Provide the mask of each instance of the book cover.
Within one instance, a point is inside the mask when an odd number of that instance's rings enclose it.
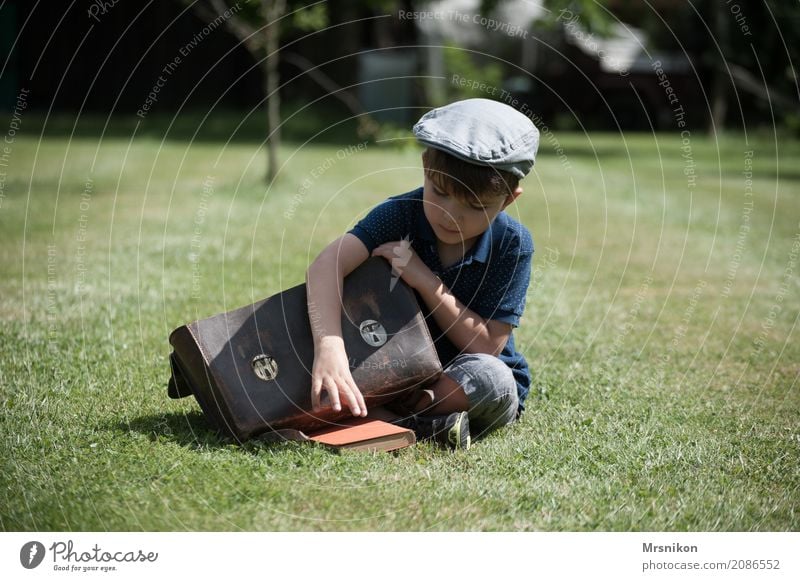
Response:
[[[325,445],[340,449],[390,451],[413,445],[416,441],[414,431],[382,421],[363,418],[353,418],[308,434],[309,439]]]

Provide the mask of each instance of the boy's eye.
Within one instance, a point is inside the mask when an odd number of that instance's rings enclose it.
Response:
[[[468,204],[469,208],[476,211],[480,211],[482,212],[486,210],[487,210],[487,206],[485,206],[481,204],[476,202],[477,203],[472,203]]]
[[[481,212],[485,212],[487,210],[487,206],[485,206],[478,204],[468,204],[467,206],[472,210]],[[445,198],[449,197],[449,194],[445,191],[439,189],[435,187],[432,187],[432,191],[436,196],[440,197]]]

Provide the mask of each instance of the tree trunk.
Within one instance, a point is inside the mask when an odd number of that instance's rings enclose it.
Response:
[[[267,24],[264,30],[266,42],[266,58],[262,65],[266,101],[267,123],[267,170],[266,179],[269,184],[276,178],[278,163],[278,151],[280,144],[280,126],[281,122],[280,111],[279,79],[278,70],[279,56],[280,26],[279,19],[284,15],[286,7],[285,0],[262,0],[262,12]]]
[[[721,2],[713,1],[713,29],[721,54],[717,55],[715,50],[710,51],[712,55],[712,65],[711,73],[712,77],[710,98],[711,102],[710,116],[707,130],[710,136],[714,137],[717,132],[723,129],[728,106],[729,90],[725,64],[729,51],[729,30],[725,5]]]

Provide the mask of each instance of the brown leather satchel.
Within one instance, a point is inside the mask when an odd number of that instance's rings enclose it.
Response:
[[[172,374],[167,392],[172,399],[194,395],[209,421],[221,432],[241,442],[265,431],[287,429],[312,431],[351,415],[343,401],[341,412],[335,412],[325,398],[321,412],[311,412],[311,370],[313,362],[313,345],[305,285],[299,285],[254,304],[182,326],[171,333],[169,340],[174,350],[170,356]],[[353,378],[363,394],[368,407],[384,404],[410,390],[427,385],[438,378],[442,369],[430,335],[413,292],[403,281],[392,280],[391,268],[383,258],[369,258],[343,281],[342,332]]]

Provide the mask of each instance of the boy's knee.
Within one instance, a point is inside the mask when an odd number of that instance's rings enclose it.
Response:
[[[498,377],[513,380],[513,374],[508,366],[497,357],[489,354],[480,353],[478,354],[470,354],[465,356],[470,370],[477,375],[485,375],[487,379]]]
[[[459,375],[467,375],[471,380],[484,386],[494,393],[488,395],[509,396],[512,392],[516,395],[516,383],[511,370],[506,364],[497,357],[487,354],[467,354],[459,356],[445,371],[448,376]],[[457,370],[453,374],[453,369]]]
[[[517,386],[511,369],[498,358],[487,354],[466,354],[458,357],[445,369],[445,374],[459,384],[469,400],[470,423],[472,430],[480,435],[513,422],[516,417],[518,403]]]

